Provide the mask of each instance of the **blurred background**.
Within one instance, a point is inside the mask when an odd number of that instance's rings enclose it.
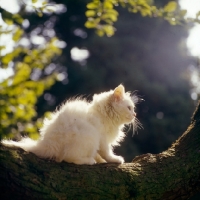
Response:
[[[109,37],[96,35],[94,30],[85,28],[86,16],[85,16],[87,0],[55,0],[54,2],[58,4],[56,12],[51,13],[47,13],[41,16],[26,7],[26,12],[22,9],[23,3],[15,2],[0,0],[0,6],[6,10],[13,13],[19,12],[23,15],[24,19],[22,26],[25,33],[23,38],[18,41],[18,45],[25,46],[30,49],[44,45],[45,42],[56,36],[59,40],[57,42],[57,47],[63,50],[61,54],[53,59],[41,70],[36,68],[31,72],[30,80],[35,81],[54,72],[58,73],[54,84],[43,92],[38,99],[35,107],[36,113],[35,119],[43,116],[46,111],[53,111],[65,100],[74,96],[82,95],[90,101],[93,94],[112,89],[122,83],[128,91],[132,92],[145,100],[138,103],[136,107],[137,116],[143,127],[133,135],[133,130],[127,131],[127,136],[121,146],[116,148],[115,152],[125,157],[126,162],[130,162],[136,155],[147,153],[159,153],[168,148],[186,129],[190,122],[190,119],[197,103],[200,91],[199,70],[199,66],[198,57],[200,54],[199,50],[194,50],[192,41],[198,42],[197,36],[189,39],[190,32],[194,26],[194,24],[172,26],[166,21],[161,18],[155,18],[143,17],[139,14],[129,13],[125,8],[117,7],[119,14],[119,20],[115,23],[116,31],[115,36]],[[6,69],[0,68],[0,80],[1,82],[14,75],[15,61],[10,61]],[[2,46],[4,42],[8,48],[1,51],[1,56],[5,56],[9,50],[12,51],[16,43],[9,39],[9,34],[1,37],[0,42]],[[188,9],[191,1],[181,0],[179,5],[184,9]],[[166,0],[161,1],[155,0],[156,6],[161,7],[170,1]],[[200,11],[200,5],[196,4],[195,8],[199,6]],[[1,24],[5,23],[1,19]]]

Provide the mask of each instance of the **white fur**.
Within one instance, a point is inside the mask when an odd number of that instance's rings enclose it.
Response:
[[[134,104],[132,101],[129,93],[125,93],[123,85],[119,85],[115,90],[94,95],[93,101],[89,103],[85,100],[76,99],[66,102],[59,110],[52,114],[50,119],[45,119],[43,127],[40,131],[41,135],[40,139],[36,141],[26,138],[18,142],[4,140],[3,144],[10,146],[15,146],[20,147],[29,152],[32,152],[38,156],[44,158],[48,158],[56,160],[58,162],[64,161],[77,164],[86,164],[93,165],[91,164],[106,162],[123,163],[124,159],[120,156],[114,155],[112,148],[120,143],[123,139],[125,135],[122,130],[124,125],[131,122],[135,119]]]

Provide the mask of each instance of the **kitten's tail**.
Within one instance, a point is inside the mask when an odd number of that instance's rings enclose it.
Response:
[[[60,162],[62,161],[62,157],[59,156],[59,146],[52,145],[52,144],[43,140],[40,140],[40,139],[36,141],[29,138],[23,138],[21,141],[17,142],[10,140],[5,140],[1,141],[3,145],[10,147],[17,147],[21,148],[26,151],[29,152],[31,152],[35,154],[39,157],[44,158],[54,159],[58,162]]]
[[[18,147],[24,149],[25,151],[32,152],[35,147],[36,147],[37,143],[38,142],[29,138],[23,138],[22,140],[18,142],[10,140],[2,140],[1,143],[6,146],[11,147]]]

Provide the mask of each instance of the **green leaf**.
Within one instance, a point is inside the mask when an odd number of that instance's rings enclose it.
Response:
[[[113,8],[113,4],[111,2],[107,1],[105,1],[103,5],[105,9],[112,9]]]
[[[87,28],[95,28],[97,25],[94,20],[90,20],[92,21],[86,21],[85,26]]]
[[[12,25],[13,23],[13,14],[12,14],[9,12],[5,10],[3,10],[2,14],[1,12],[3,21],[9,25]]]
[[[110,37],[110,36],[114,35],[115,30],[113,26],[111,25],[104,25],[103,28],[104,32],[105,30],[106,35]]]
[[[113,23],[114,22],[117,21],[117,16],[112,14],[107,13],[105,14],[104,14],[100,17],[103,19],[111,19]]]
[[[180,13],[183,18],[187,13],[187,10],[181,10]]]
[[[14,14],[13,17],[13,19],[16,23],[21,24],[23,23],[24,19],[18,14]]]
[[[90,2],[92,3],[88,3],[87,6],[88,9],[94,9],[98,8],[99,4],[99,2]]]
[[[19,28],[17,28],[12,38],[16,43],[21,37],[23,33],[23,30]]]
[[[137,3],[135,2],[137,1],[131,0],[129,2],[129,3],[132,7],[136,6]]]
[[[35,3],[39,0],[32,0],[32,3]]]
[[[108,9],[106,13],[111,14],[118,16],[119,14],[116,10],[112,9],[109,9],[109,11]]]
[[[14,22],[18,24],[22,24],[22,23],[24,19],[18,14],[13,14],[5,10],[3,10],[2,14],[2,18],[6,24],[7,22],[8,25],[12,25],[13,23]]]
[[[196,18],[199,18],[200,14],[200,11],[196,13]],[[187,12],[187,11],[186,10],[186,12]]]
[[[26,64],[22,63],[18,63],[17,67],[16,68],[16,73],[13,80],[13,85],[18,84],[21,82],[22,82],[26,80],[30,77],[31,70],[29,66]]]
[[[0,51],[6,48],[5,46],[0,46]]]
[[[12,60],[14,56],[14,54],[10,53],[8,54],[6,54],[6,55],[2,57],[1,62],[6,65],[8,65],[9,62],[12,61]]]
[[[36,12],[39,17],[42,17],[43,15],[43,9],[42,8],[38,8],[34,6],[32,7],[34,7]]]
[[[97,13],[93,10],[90,10],[86,11],[85,15],[88,17],[94,17],[96,14]]]
[[[177,3],[175,1],[171,1],[164,7],[164,11],[167,12],[174,12],[175,11],[177,7]]]
[[[26,63],[32,63],[33,61],[31,57],[32,56],[26,55],[28,56],[25,56],[23,61]]]
[[[151,10],[152,9],[148,9],[145,8],[141,9],[141,11],[140,11],[142,16],[144,17],[147,16],[151,16],[152,15]]]
[[[96,34],[101,37],[104,36],[105,32],[101,29],[97,29],[99,30],[96,30]]]

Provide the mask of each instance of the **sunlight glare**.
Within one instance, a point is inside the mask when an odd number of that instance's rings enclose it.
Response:
[[[38,45],[44,45],[46,41],[44,37],[42,36],[35,35],[31,35],[30,40],[33,44]]]
[[[13,65],[15,64],[12,62],[11,61],[6,69],[0,68],[0,83],[6,79],[14,74]]]
[[[71,50],[71,58],[75,61],[79,61],[80,62],[87,59],[89,56],[89,51],[86,49],[80,49],[76,47],[73,47]]]
[[[179,2],[181,9],[185,9],[187,10],[186,17],[188,17],[195,18],[196,16],[196,14],[199,10],[200,12],[200,1],[198,0],[179,0]]]
[[[197,100],[198,96],[196,92],[192,92],[191,94],[191,98],[194,100]]]
[[[191,55],[200,57],[200,25],[196,25],[189,31],[189,35],[186,42],[187,46],[190,51],[190,53]]]
[[[12,13],[17,13],[19,11],[20,7],[17,1],[19,0],[5,0],[7,1],[3,0],[0,0],[0,7],[1,7],[6,10]]]
[[[191,55],[200,57],[200,24],[195,24],[195,26],[189,31],[189,35],[187,39],[186,43]],[[179,2],[181,9],[186,9],[187,11],[186,17],[190,17],[195,18],[198,11],[200,11],[200,0],[179,0]]]

